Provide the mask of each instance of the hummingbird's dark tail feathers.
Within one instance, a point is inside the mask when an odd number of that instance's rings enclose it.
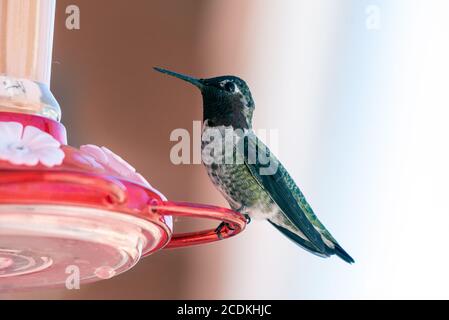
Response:
[[[335,246],[335,254],[340,258],[346,262],[350,264],[351,264],[355,263],[354,259],[338,244],[334,244]]]
[[[350,264],[355,262],[353,258],[338,244],[334,242],[335,249],[328,248],[327,252],[323,253],[319,251],[309,242],[298,236],[298,235],[287,229],[277,225],[269,220],[270,224],[272,225],[279,231],[300,247],[313,254],[323,258],[327,258],[334,254],[346,262]]]

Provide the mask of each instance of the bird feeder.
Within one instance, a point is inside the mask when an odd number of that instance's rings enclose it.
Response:
[[[64,285],[69,273],[76,270],[82,283],[108,279],[130,269],[143,257],[165,248],[176,248],[207,243],[231,237],[245,229],[246,219],[240,214],[224,208],[195,204],[170,202],[127,163],[107,148],[87,145],[78,149],[67,144],[66,130],[60,122],[61,114],[60,108],[50,89],[51,61],[55,0],[0,0],[0,291],[15,290],[40,287],[55,287]],[[173,217],[205,218],[227,223],[224,228],[178,234],[174,232]]]

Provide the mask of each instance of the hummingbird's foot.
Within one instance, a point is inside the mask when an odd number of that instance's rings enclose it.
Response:
[[[238,209],[235,211],[238,212],[244,216],[246,220],[246,224],[250,224],[252,220],[249,214],[248,213],[244,213],[244,212],[248,212],[247,208],[245,208],[247,207],[243,205]]]
[[[236,230],[231,225],[225,222],[222,222],[215,230],[215,232],[220,240],[223,240],[222,232],[224,228],[227,228],[231,230]]]

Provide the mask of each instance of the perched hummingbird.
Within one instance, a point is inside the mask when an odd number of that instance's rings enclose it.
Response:
[[[314,254],[323,257],[328,257],[334,254],[349,263],[355,262],[337,242],[318,219],[299,188],[279,161],[257,137],[252,129],[252,121],[255,105],[248,85],[240,78],[233,76],[225,76],[207,79],[198,79],[160,68],[154,68],[160,72],[170,75],[188,82],[200,89],[203,97],[203,132],[212,128],[222,133],[229,129],[239,130],[245,134],[241,138],[245,139],[245,148],[239,148],[234,140],[233,152],[235,156],[244,160],[239,163],[223,163],[223,161],[214,161],[205,163],[209,176],[214,184],[228,201],[232,209],[245,215],[251,222],[251,218],[267,220],[282,233],[301,247]],[[275,164],[277,169],[269,174],[262,174],[262,169],[266,166],[267,160],[263,164],[255,157],[250,156],[249,149],[254,150],[264,149],[270,164]],[[203,142],[203,151],[206,146]]]

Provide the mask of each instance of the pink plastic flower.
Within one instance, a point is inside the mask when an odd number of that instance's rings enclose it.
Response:
[[[47,133],[33,126],[26,126],[25,129],[21,123],[13,122],[0,122],[0,160],[7,161],[15,165],[20,165],[35,166],[40,163],[47,167],[51,167],[62,164],[65,154],[61,149],[61,145],[57,140]]]
[[[84,153],[94,158],[97,162],[106,167],[118,175],[128,179],[128,180],[139,183],[147,187],[151,188],[151,186],[147,180],[140,174],[136,172],[135,168],[133,167],[119,156],[114,153],[105,147],[100,147],[93,145],[84,145],[86,146],[81,146],[80,150]]]
[[[167,201],[167,198],[157,190],[153,188],[150,184],[141,174],[137,173],[134,167],[133,167],[119,156],[114,153],[105,147],[100,147],[93,145],[85,145],[80,147],[80,150],[86,155],[93,158],[97,162],[104,167],[110,170],[114,173],[130,181],[141,184],[155,193],[160,196],[163,201]],[[164,216],[165,221],[168,226],[173,230],[173,220],[171,216]]]

